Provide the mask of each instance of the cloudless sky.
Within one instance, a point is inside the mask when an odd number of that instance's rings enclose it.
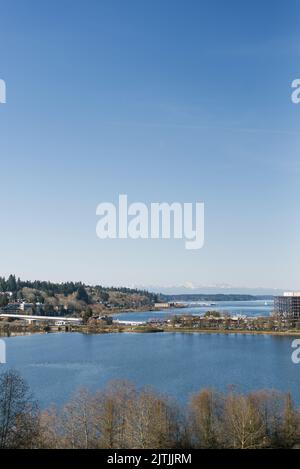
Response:
[[[25,279],[76,280],[92,283],[123,285],[229,284],[238,286],[300,289],[300,219],[299,215],[300,185],[300,107],[291,103],[291,82],[300,75],[299,1],[271,1],[206,0],[0,0],[0,77],[7,83],[7,104],[0,106],[0,224],[0,274],[7,275],[12,272]],[[182,240],[101,240],[96,237],[96,205],[103,201],[116,202],[119,193],[127,193],[130,202],[205,202],[205,246],[199,251],[186,251]]]

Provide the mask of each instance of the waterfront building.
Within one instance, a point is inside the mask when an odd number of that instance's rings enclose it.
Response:
[[[165,303],[161,302],[163,303],[155,303],[154,305],[155,309],[165,309],[170,307],[170,304],[169,303]]]
[[[281,317],[289,319],[300,319],[300,292],[285,292],[280,296],[276,296],[274,300],[274,307],[275,313],[279,314]]]

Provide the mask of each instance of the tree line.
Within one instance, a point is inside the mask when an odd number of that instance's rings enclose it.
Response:
[[[146,388],[138,389],[131,383],[121,381],[111,382],[103,389],[93,393],[85,389],[79,390],[68,403],[61,408],[56,408],[40,411],[26,383],[16,371],[11,370],[0,374],[0,448],[43,448],[58,449],[62,448],[79,449],[97,448],[102,449],[187,449],[222,448],[245,449],[274,448],[291,448],[296,446],[300,437],[300,412],[294,406],[290,395],[272,391],[259,391],[247,394],[240,394],[231,389],[226,393],[220,393],[210,389],[203,389],[193,395],[186,406],[180,406],[171,398]]]
[[[137,294],[145,296],[149,298],[149,301],[154,302],[157,300],[157,295],[147,291],[147,290],[132,289],[125,287],[105,287],[100,285],[92,286],[79,282],[69,282],[55,283],[48,281],[42,281],[38,280],[30,281],[24,281],[12,274],[7,278],[0,276],[0,292],[12,292],[14,296],[24,288],[28,288],[44,292],[50,296],[61,294],[66,296],[88,289],[92,289],[98,293],[102,298],[108,298],[110,292],[116,292],[128,294]]]

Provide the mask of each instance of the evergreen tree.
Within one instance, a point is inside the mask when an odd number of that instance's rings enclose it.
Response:
[[[83,285],[80,285],[77,291],[76,298],[78,301],[82,301],[86,303],[89,303],[89,298],[87,293]]]
[[[17,290],[17,284],[15,275],[10,275],[7,282],[7,290],[12,292],[16,292]]]
[[[5,295],[0,295],[0,307],[2,307],[7,305],[9,301],[7,296]]]

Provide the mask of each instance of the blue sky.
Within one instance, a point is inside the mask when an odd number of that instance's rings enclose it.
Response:
[[[154,0],[106,0],[72,1],[2,0],[0,7],[0,77],[7,83],[7,104],[0,106],[0,141],[1,179],[0,189],[1,237],[0,250],[1,274],[15,273],[27,279],[80,280],[92,283],[113,284],[175,285],[189,282],[195,285],[228,284],[238,286],[300,289],[299,267],[300,261],[299,177],[300,107],[291,103],[291,81],[300,77],[299,1],[269,2]],[[206,212],[205,247],[198,251],[186,251],[182,240],[99,240],[95,235],[97,203],[104,201],[116,201],[119,193],[127,193],[129,201],[154,202],[205,202]]]

